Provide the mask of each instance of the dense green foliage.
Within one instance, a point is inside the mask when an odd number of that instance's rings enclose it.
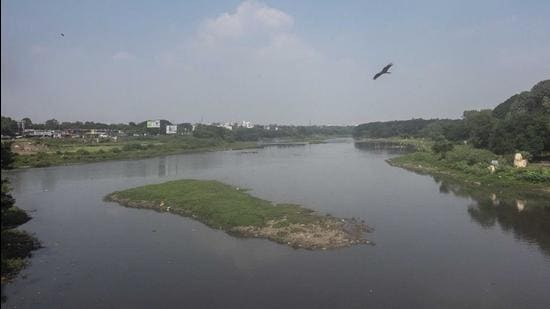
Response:
[[[507,154],[519,151],[525,151],[538,158],[544,157],[546,153],[550,152],[550,80],[545,80],[536,84],[532,89],[513,96],[492,110],[470,111],[465,111],[461,120],[443,120],[433,119],[429,120],[417,119],[402,121],[376,122],[363,124],[356,127],[353,133],[355,138],[384,138],[397,136],[402,137],[427,137],[431,138],[442,136],[446,139],[453,142],[461,142],[466,141],[475,147],[490,150],[497,154]]]
[[[434,127],[457,122],[454,120],[449,120],[431,119],[427,120],[421,119],[412,119],[410,120],[400,121],[374,122],[362,124],[354,128],[353,135],[356,138],[377,138],[400,137],[426,137],[437,128]]]
[[[224,140],[231,140],[231,130],[221,127],[210,125],[197,125],[194,131],[193,132],[193,136],[197,138],[218,138]]]
[[[264,226],[270,220],[279,220],[285,218],[287,223],[308,223],[314,221],[322,220],[324,217],[314,214],[309,210],[293,204],[281,204],[275,205],[271,202],[254,197],[239,189],[216,181],[196,180],[179,180],[158,184],[144,186],[123,191],[115,192],[106,197],[107,200],[128,201],[140,204],[147,208],[155,208],[150,205],[163,205],[155,207],[170,207],[170,211],[190,216],[210,226],[223,229],[228,229],[241,226]]]
[[[445,158],[447,153],[448,152],[452,150],[454,146],[452,143],[445,139],[441,137],[441,138],[436,139],[432,147],[433,152],[440,155],[443,158]]]
[[[9,117],[7,117],[1,116],[1,135],[4,136],[13,136],[17,133],[18,127],[17,122]]]
[[[451,150],[447,151],[444,157],[432,151],[419,151],[391,159],[389,162],[395,165],[416,170],[447,174],[472,182],[476,182],[506,187],[513,186],[518,186],[525,189],[534,190],[550,186],[550,169],[546,167],[533,165],[526,168],[518,169],[512,166],[513,158],[511,155],[501,156],[495,154],[488,150],[474,148],[468,145],[455,145]],[[497,160],[499,163],[494,174],[488,168],[493,160]]]
[[[11,148],[11,143],[9,142],[1,142],[1,150],[0,157],[2,169],[8,169],[12,168],[15,158],[15,154],[12,153]]]

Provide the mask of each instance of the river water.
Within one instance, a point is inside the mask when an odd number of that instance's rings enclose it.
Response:
[[[2,306],[8,308],[290,308],[443,307],[546,308],[550,307],[550,210],[530,206],[530,201],[497,201],[492,197],[462,191],[458,185],[426,175],[420,175],[388,165],[384,160],[396,154],[392,151],[364,148],[347,140],[321,144],[169,156],[135,161],[118,161],[13,171],[4,174],[11,178],[18,206],[28,211],[33,219],[20,228],[36,234],[44,247],[34,253],[29,265],[16,280],[2,289],[7,301]],[[366,236],[377,244],[325,251],[298,250],[262,239],[240,239],[187,218],[153,211],[127,208],[101,200],[112,191],[182,178],[214,179],[251,190],[251,194],[271,201],[295,203],[339,217],[354,217],[363,219],[376,230]]]

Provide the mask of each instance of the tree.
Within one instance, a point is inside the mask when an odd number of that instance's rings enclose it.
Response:
[[[476,147],[481,148],[488,148],[490,135],[494,128],[496,122],[491,110],[484,110],[480,111],[464,111],[464,118],[466,130],[468,130],[470,136],[469,139],[472,144]]]
[[[9,117],[7,117],[1,116],[1,133],[2,135],[11,136],[15,136],[18,130],[18,126],[17,122]]]
[[[0,152],[1,158],[1,169],[11,169],[14,161],[14,155],[12,151],[11,150],[11,143],[7,142],[2,142],[1,145],[1,154]]]
[[[432,147],[432,149],[435,153],[440,155],[441,159],[446,157],[446,153],[452,150],[454,146],[451,142],[442,137],[437,137]]]
[[[199,138],[212,138],[227,139],[231,139],[232,136],[231,131],[225,128],[211,125],[204,125],[200,124],[202,125],[197,125],[194,131],[193,132],[193,136]]]
[[[32,126],[33,124],[31,119],[27,117],[26,117],[21,120],[21,121],[25,129],[29,129],[33,127]]]
[[[15,204],[15,200],[9,192],[11,191],[8,180],[2,178],[1,183],[1,229],[10,228],[24,223],[30,219],[26,214],[26,213],[18,210],[13,212],[12,208]],[[13,161],[14,157],[11,148],[11,143],[7,143],[1,142],[1,169],[8,169],[12,168]]]
[[[55,130],[59,128],[59,122],[55,119],[50,119],[45,122],[45,128],[49,130]]]
[[[192,132],[193,132],[193,125],[187,122],[185,122],[178,125],[178,132],[186,133],[188,134]]]

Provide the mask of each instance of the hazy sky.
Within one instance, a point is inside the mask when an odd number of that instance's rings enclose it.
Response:
[[[195,1],[41,1],[1,1],[1,114],[16,118],[29,117],[37,123],[52,118],[63,121],[86,120],[109,122],[123,122],[162,118],[175,122],[196,122],[203,118],[205,122],[249,120],[258,123],[329,124],[355,124],[369,121],[418,118],[459,118],[463,110],[493,107],[515,93],[529,88],[538,81],[550,78],[550,1],[441,1]],[[393,73],[374,81],[371,76],[389,62],[394,62]]]

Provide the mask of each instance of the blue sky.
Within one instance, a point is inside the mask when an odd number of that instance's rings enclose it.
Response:
[[[176,122],[195,122],[203,118],[206,122],[249,120],[257,123],[330,124],[352,124],[380,120],[443,117],[459,118],[464,110],[490,108],[517,92],[528,89],[538,81],[550,78],[550,1],[178,1],[2,1],[1,92],[2,114],[16,118],[29,117],[37,122],[52,118],[64,121],[87,120],[110,122],[138,121],[153,118],[163,118]],[[389,62],[394,62],[393,73],[373,82],[372,75]]]

